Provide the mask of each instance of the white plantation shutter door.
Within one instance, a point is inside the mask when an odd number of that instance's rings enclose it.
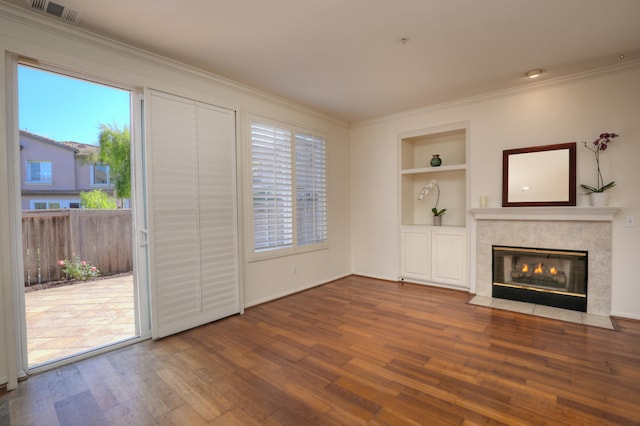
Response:
[[[146,138],[150,188],[149,197],[151,272],[152,337],[159,338],[240,312],[237,244],[235,160],[235,112],[157,92],[151,92],[147,101],[148,133]]]

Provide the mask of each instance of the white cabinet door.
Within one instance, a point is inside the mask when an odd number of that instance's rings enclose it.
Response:
[[[402,278],[428,283],[441,284],[448,286],[468,288],[466,277],[466,229],[454,227],[410,226],[404,226],[401,231],[401,241],[400,274]]]
[[[403,231],[401,238],[401,273],[402,277],[413,278],[424,280],[428,280],[430,276],[430,267],[431,263],[430,256],[431,247],[430,238],[430,231],[417,229],[409,231]]]
[[[456,229],[434,229],[431,233],[432,257],[432,274],[431,279],[436,282],[458,286],[466,286],[465,282],[466,262],[466,244],[465,231]]]

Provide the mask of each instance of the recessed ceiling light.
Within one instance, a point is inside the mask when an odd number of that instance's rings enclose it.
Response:
[[[543,70],[541,69],[534,69],[536,70],[531,70],[525,73],[524,75],[527,77],[532,79],[535,78],[539,77],[543,72]]]

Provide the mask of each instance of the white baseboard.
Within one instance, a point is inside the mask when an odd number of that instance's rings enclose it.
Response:
[[[348,275],[343,275],[332,278],[328,278],[319,282],[315,282],[299,287],[257,300],[244,305],[244,308],[247,308],[265,303],[274,300],[307,290],[314,287],[319,286],[351,275],[353,274],[346,274]]]
[[[623,318],[635,320],[640,320],[640,315],[633,314],[616,311],[612,311],[610,315],[614,317],[618,317]]]
[[[470,293],[470,289],[468,287],[452,285],[442,283],[438,283],[418,280],[409,278],[404,278],[403,282],[411,283],[428,286],[456,290],[462,291]]]

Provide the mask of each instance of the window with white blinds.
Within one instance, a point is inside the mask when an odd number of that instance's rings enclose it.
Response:
[[[283,251],[294,252],[301,248],[312,249],[327,242],[327,211],[325,139],[314,134],[297,131],[285,125],[265,121],[251,120],[251,143],[253,251],[260,258],[271,255],[281,255]]]
[[[254,248],[255,252],[291,247],[293,240],[293,216],[291,146],[292,148],[291,132],[287,129],[279,128],[272,125],[262,124],[254,122],[251,129],[252,141],[253,223]]]
[[[325,144],[324,139],[310,134],[296,133],[296,161],[295,172],[296,192],[296,202],[297,244],[301,246],[325,242],[327,238],[327,213],[326,190],[326,167]]]

